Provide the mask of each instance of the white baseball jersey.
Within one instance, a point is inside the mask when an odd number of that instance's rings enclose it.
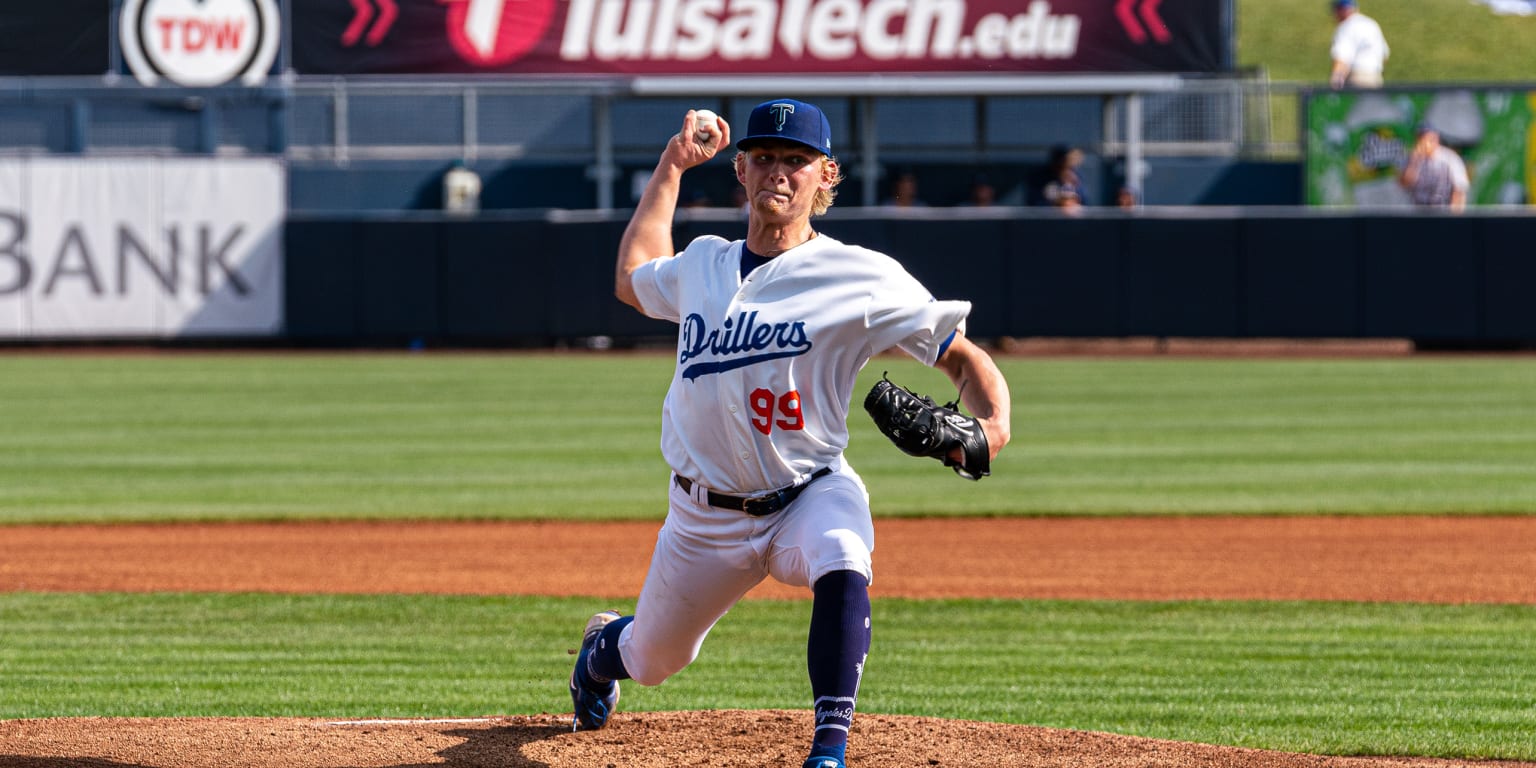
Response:
[[[1389,48],[1378,22],[1357,11],[1337,25],[1331,47],[1330,54],[1333,60],[1349,62],[1351,76],[1378,76],[1383,72],[1384,64],[1390,53]]]
[[[676,371],[663,407],[662,454],[676,473],[717,491],[737,495],[751,495],[791,485],[822,467],[839,467],[848,438],[846,419],[858,373],[872,356],[897,346],[930,367],[936,362],[944,342],[962,325],[972,306],[967,301],[938,301],[892,257],[820,235],[760,265],[743,280],[740,273],[743,243],[708,235],[694,240],[680,254],[650,261],[632,273],[634,290],[648,316],[679,323]]]

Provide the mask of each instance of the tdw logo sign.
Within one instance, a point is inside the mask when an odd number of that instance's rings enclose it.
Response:
[[[155,85],[163,78],[181,85],[195,87],[217,86],[238,79],[245,85],[262,84],[275,58],[280,41],[278,12],[274,0],[125,0],[120,21],[123,54],[134,76],[144,85]]]
[[[467,62],[479,66],[496,66],[518,59],[530,52],[547,30],[554,15],[556,0],[440,0],[447,5],[447,34],[456,53]]]

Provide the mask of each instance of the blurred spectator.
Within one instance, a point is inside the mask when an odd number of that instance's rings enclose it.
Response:
[[[1076,210],[1087,204],[1082,177],[1078,170],[1084,159],[1083,152],[1078,148],[1062,145],[1052,148],[1046,171],[1037,185],[1033,201],[1035,205],[1049,206],[1070,210]]]
[[[1464,162],[1454,150],[1441,144],[1439,131],[1432,124],[1422,123],[1417,129],[1417,141],[1400,176],[1400,181],[1414,203],[1420,206],[1445,208],[1458,213],[1465,210],[1469,179]]]
[[[712,206],[713,202],[707,192],[701,189],[697,189],[692,192],[683,203],[683,207],[688,208],[704,208]]]
[[[1133,209],[1137,207],[1139,203],[1139,197],[1133,187],[1123,185],[1117,190],[1116,199],[1116,206],[1121,209]]]
[[[997,196],[996,188],[985,174],[977,174],[972,180],[968,197],[963,204],[976,207],[989,207],[995,205]]]
[[[1331,61],[1330,86],[1339,90],[1347,85],[1358,88],[1379,88],[1383,83],[1384,64],[1390,51],[1379,24],[1359,11],[1356,0],[1331,0],[1337,23],[1330,50]]]
[[[893,181],[890,194],[883,203],[887,206],[904,207],[922,207],[927,205],[919,195],[918,186],[918,180],[914,172],[908,171],[902,171]]]

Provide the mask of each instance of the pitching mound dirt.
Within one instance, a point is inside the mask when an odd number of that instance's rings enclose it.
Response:
[[[603,731],[571,733],[567,716],[500,717],[470,720],[341,722],[301,719],[100,719],[0,721],[0,768],[151,766],[158,768],[359,768],[444,765],[456,768],[676,768],[683,765],[722,768],[798,767],[804,756],[800,746],[810,725],[807,713],[782,711],[717,711],[709,712],[629,713]],[[1030,768],[1091,766],[1105,768],[1445,768],[1475,763],[1417,758],[1356,757],[1344,758],[1211,746],[1077,731],[926,718],[870,715],[859,717],[859,737],[848,756],[860,768]],[[1530,768],[1528,763],[1487,762],[1474,765]]]

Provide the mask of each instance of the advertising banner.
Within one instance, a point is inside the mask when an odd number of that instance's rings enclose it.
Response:
[[[300,74],[688,74],[996,72],[1086,73],[1215,72],[1230,68],[1229,0],[762,0],[309,0],[292,5],[292,64]]]
[[[32,157],[0,160],[0,338],[119,338],[270,335],[282,331],[282,224],[285,214],[285,175],[281,162],[269,159],[93,159]]]
[[[129,72],[144,85],[157,85],[163,80],[190,87],[208,87],[237,82],[249,86],[262,84],[271,72],[281,44],[281,16],[277,0],[120,0],[119,34],[122,56]]]
[[[109,28],[111,0],[48,0],[48,2],[8,2],[0,16],[0,76],[99,75],[110,71]]]
[[[1536,188],[1532,159],[1536,127],[1536,91],[1487,89],[1352,91],[1314,95],[1306,102],[1305,171],[1305,197],[1307,204],[1348,207],[1408,206],[1412,204],[1398,179],[1414,144],[1417,125],[1431,123],[1441,135],[1442,143],[1456,150],[1465,163],[1471,184],[1467,199],[1471,205],[1522,204],[1531,202],[1531,191]]]

